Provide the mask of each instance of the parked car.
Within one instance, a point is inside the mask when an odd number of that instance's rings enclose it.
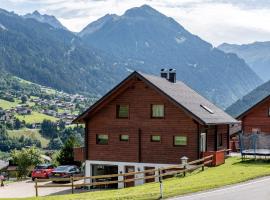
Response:
[[[31,174],[32,180],[34,180],[36,178],[49,178],[51,174],[54,169],[54,166],[51,164],[39,164],[41,165],[37,165],[34,169]]]
[[[61,165],[63,166],[59,166],[53,170],[50,176],[50,178],[68,178],[72,176],[76,176],[80,175],[80,170],[77,166],[73,165]]]

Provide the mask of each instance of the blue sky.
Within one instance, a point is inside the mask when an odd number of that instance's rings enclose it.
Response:
[[[20,14],[24,14],[38,10],[40,13],[54,15],[69,29],[76,32],[79,31],[89,23],[108,13],[114,13],[120,15],[126,10],[132,7],[148,4],[168,16],[172,17],[176,20],[188,30],[194,34],[198,35],[205,40],[212,43],[215,46],[224,42],[241,44],[244,43],[250,43],[256,41],[270,41],[270,0],[0,0],[0,7]]]

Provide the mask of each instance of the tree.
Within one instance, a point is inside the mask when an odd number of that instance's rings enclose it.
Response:
[[[60,138],[58,136],[57,138],[51,139],[48,145],[48,149],[53,150],[58,150],[62,148],[63,146],[63,144]]]
[[[72,135],[65,143],[63,147],[61,149],[58,156],[57,157],[57,161],[62,165],[70,165],[74,164],[76,165],[80,165],[80,162],[74,161],[73,148],[78,145],[76,140]]]
[[[41,134],[46,137],[49,138],[56,138],[58,136],[57,131],[57,124],[49,120],[43,120],[42,124],[41,125]]]
[[[11,153],[11,157],[14,163],[18,165],[18,178],[22,178],[27,176],[29,173],[29,168],[38,164],[42,163],[43,159],[39,156],[41,155],[41,151],[38,149],[34,147],[30,147],[32,148],[24,148],[21,150],[13,150]]]
[[[25,104],[26,103],[28,99],[26,95],[23,95],[21,98],[22,105],[23,104]]]
[[[17,118],[16,117],[14,124],[14,129],[18,130],[19,129],[23,126],[22,125],[21,121]]]
[[[65,128],[65,122],[61,119],[59,122],[59,128],[60,130],[64,130]]]

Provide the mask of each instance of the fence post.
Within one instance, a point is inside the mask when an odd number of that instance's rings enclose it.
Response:
[[[203,161],[202,170],[203,171],[204,171],[205,165]]]
[[[36,197],[38,197],[38,189],[37,178],[33,179],[35,180],[35,189]]]
[[[159,168],[158,172],[159,176],[160,190],[160,199],[163,199],[163,186],[162,175],[161,177],[162,173],[162,172],[160,168]]]
[[[73,176],[69,177],[71,178],[71,184],[72,190],[72,194],[74,194],[74,181]]]

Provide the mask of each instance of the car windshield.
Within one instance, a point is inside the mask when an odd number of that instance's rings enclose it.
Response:
[[[56,168],[55,171],[66,171],[70,169],[71,168],[73,167],[70,166],[60,166]]]
[[[48,165],[38,165],[34,168],[37,169],[46,169],[50,166]]]

